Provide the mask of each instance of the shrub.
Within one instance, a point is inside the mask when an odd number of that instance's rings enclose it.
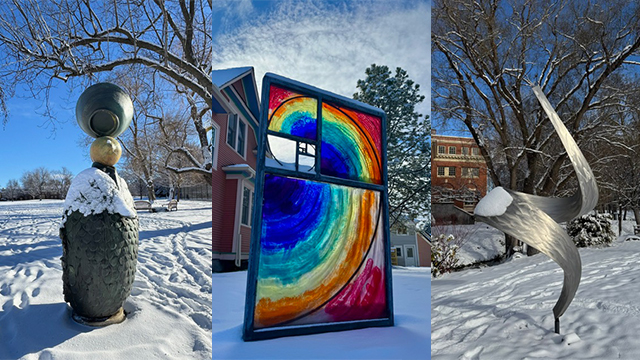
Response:
[[[450,272],[456,267],[459,261],[457,253],[459,246],[454,235],[448,234],[449,235],[440,234],[433,239],[432,243],[431,262],[432,260],[431,269],[432,275],[435,277],[442,274]]]
[[[575,219],[571,220],[567,226],[567,231],[577,247],[605,246],[609,246],[616,237],[611,224],[612,217],[608,214],[587,214]]]

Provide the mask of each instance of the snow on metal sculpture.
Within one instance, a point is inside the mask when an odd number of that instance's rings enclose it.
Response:
[[[564,282],[560,296],[553,309],[555,321],[555,332],[559,333],[559,319],[564,313],[573,299],[581,280],[581,259],[577,248],[565,231],[558,223],[565,222],[589,212],[596,206],[598,199],[598,190],[594,176],[588,163],[572,137],[540,88],[536,86],[532,89],[559,136],[577,175],[579,189],[573,196],[566,198],[548,198],[514,191],[497,187],[478,203],[475,212],[477,220],[484,222],[536,248],[556,262],[564,270]]]
[[[266,74],[263,81],[255,190],[255,200],[243,338],[249,340],[378,326],[393,326],[386,162],[386,144],[385,113],[379,109],[277,75]],[[292,146],[287,151],[281,149],[287,142]]]

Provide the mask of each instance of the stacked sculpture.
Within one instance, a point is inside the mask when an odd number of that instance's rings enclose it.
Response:
[[[555,320],[555,332],[559,334],[559,320],[573,299],[581,280],[581,261],[578,250],[571,239],[558,223],[567,221],[587,213],[594,208],[598,200],[598,191],[595,179],[588,163],[572,137],[540,88],[536,86],[533,90],[559,136],[577,175],[579,189],[573,196],[566,198],[547,198],[500,188],[495,189],[479,202],[476,211],[476,218],[536,248],[560,265],[564,272],[564,282],[560,297],[553,309]]]
[[[90,153],[93,163],[92,167],[83,171],[73,180],[66,197],[60,231],[63,247],[62,265],[63,269],[63,290],[65,299],[73,310],[73,318],[78,322],[95,326],[101,326],[122,322],[125,318],[123,303],[130,293],[135,276],[138,245],[138,220],[133,201],[125,181],[118,176],[114,167],[121,155],[121,147],[115,138],[127,129],[133,115],[133,105],[127,94],[114,84],[100,83],[88,88],[79,98],[76,109],[76,115],[79,126],[90,136],[97,138],[91,146]]]

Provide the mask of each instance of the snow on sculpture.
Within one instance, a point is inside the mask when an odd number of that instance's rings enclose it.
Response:
[[[243,339],[250,340],[376,326],[389,326],[393,324],[386,168],[385,115],[381,110],[277,75],[267,74],[263,81],[255,197],[251,246]],[[279,149],[281,143],[291,142],[291,150],[283,154]]]
[[[101,326],[122,322],[126,318],[122,305],[131,292],[136,270],[138,245],[138,219],[133,200],[125,181],[119,177],[114,166],[120,158],[122,150],[119,143],[114,137],[126,130],[133,116],[133,105],[127,94],[117,86],[109,83],[100,83],[87,88],[79,98],[76,109],[76,115],[79,126],[89,135],[97,138],[90,148],[91,158],[94,162],[92,167],[83,171],[75,177],[67,193],[60,230],[63,248],[62,264],[63,272],[63,290],[65,301],[71,305],[73,319],[86,325]]]
[[[564,282],[560,296],[553,309],[555,321],[555,332],[559,333],[559,319],[564,313],[573,299],[581,280],[581,260],[577,248],[565,231],[558,223],[568,221],[576,217],[586,214],[596,206],[598,199],[598,190],[594,176],[588,163],[572,137],[540,88],[536,86],[532,89],[555,129],[569,157],[577,176],[579,188],[573,196],[566,198],[548,198],[514,191],[497,187],[478,203],[475,214],[477,220],[484,222],[536,248],[556,262],[564,270]]]

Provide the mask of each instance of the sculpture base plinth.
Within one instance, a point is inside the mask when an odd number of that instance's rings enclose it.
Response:
[[[80,324],[95,327],[102,327],[123,322],[126,318],[126,314],[121,306],[115,314],[108,317],[98,318],[88,318],[78,315],[72,308],[72,317],[74,321]]]

